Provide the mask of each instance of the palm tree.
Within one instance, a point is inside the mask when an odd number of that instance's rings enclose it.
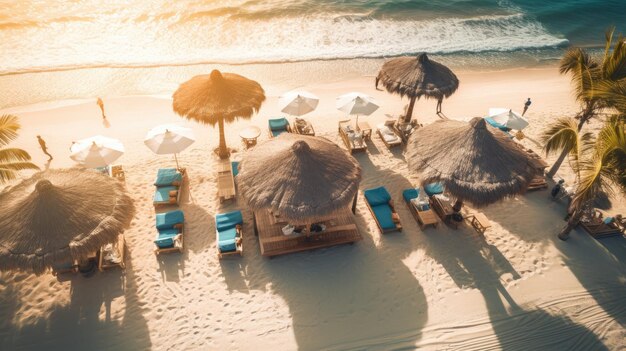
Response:
[[[567,223],[558,235],[561,240],[567,240],[571,231],[579,222],[586,209],[590,207],[593,201],[600,192],[613,193],[615,187],[620,192],[626,194],[626,130],[624,122],[618,114],[607,119],[595,139],[587,134],[578,136],[578,140],[572,148],[578,150],[573,158],[573,168],[576,173],[577,185],[574,195],[568,209],[570,216]]]
[[[39,169],[39,167],[30,162],[31,158],[27,152],[21,149],[15,148],[3,148],[18,136],[17,132],[20,128],[20,125],[16,116],[10,115],[2,115],[0,118],[0,183],[4,183],[17,178],[17,172],[21,170],[30,169]]]
[[[605,33],[606,40],[604,54],[601,62],[593,58],[582,48],[570,48],[561,59],[559,70],[561,74],[570,74],[574,88],[575,98],[581,105],[581,109],[575,117],[578,121],[577,128],[579,132],[584,125],[597,115],[600,110],[607,107],[615,109],[618,105],[615,100],[618,93],[626,91],[626,84],[623,80],[626,76],[626,47],[623,36],[620,34],[614,46],[614,26]],[[562,152],[547,174],[548,177],[553,177],[571,150],[567,148],[552,148],[550,152]],[[626,108],[626,103],[620,100],[623,104]]]

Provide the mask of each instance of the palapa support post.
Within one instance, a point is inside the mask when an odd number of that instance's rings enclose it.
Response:
[[[408,108],[406,114],[404,118],[404,122],[409,124],[412,118],[412,117],[414,106],[415,103],[417,98],[414,96],[412,97],[411,97]]]
[[[356,209],[358,196],[358,192],[357,192],[354,197],[351,210],[352,210],[353,215],[354,214],[356,213]]]

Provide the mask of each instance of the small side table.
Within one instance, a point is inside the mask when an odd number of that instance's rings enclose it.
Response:
[[[257,143],[257,138],[260,136],[261,132],[260,128],[259,128],[255,126],[249,126],[241,131],[239,135],[242,139],[242,142],[246,148],[247,149],[256,145]]]
[[[360,121],[359,121],[357,125],[357,130],[361,130],[364,140],[369,141],[371,140],[371,137],[372,129],[368,122]]]

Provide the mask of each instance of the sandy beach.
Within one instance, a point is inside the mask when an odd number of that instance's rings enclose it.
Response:
[[[126,269],[103,272],[87,278],[75,274],[58,279],[50,274],[0,273],[0,350],[67,350],[71,349],[160,350],[378,350],[419,348],[429,350],[623,350],[626,333],[626,240],[620,236],[597,240],[577,228],[566,243],[555,236],[564,224],[565,202],[552,201],[547,190],[532,192],[480,209],[494,225],[482,236],[467,226],[454,230],[445,226],[421,230],[402,201],[401,192],[419,182],[410,176],[401,149],[388,150],[376,134],[368,145],[368,152],[355,155],[364,171],[355,220],[364,239],[355,244],[272,258],[262,258],[253,232],[252,215],[242,199],[221,204],[217,198],[214,149],[218,144],[218,129],[185,120],[172,112],[171,87],[163,86],[163,96],[103,96],[109,126],[104,125],[94,99],[49,102],[0,110],[19,116],[23,128],[13,146],[27,150],[42,169],[77,166],[69,157],[71,141],[100,134],[122,140],[127,151],[118,162],[126,171],[126,185],[135,202],[136,215],[125,235],[127,244]],[[568,78],[554,66],[493,71],[458,71],[460,89],[442,104],[447,118],[463,120],[485,115],[491,106],[521,110],[527,97],[534,101],[526,115],[530,123],[522,143],[540,153],[539,133],[557,117],[574,115],[578,108],[572,96]],[[374,96],[382,107],[370,117],[361,117],[373,127],[402,112],[407,100],[375,89],[373,77],[358,68],[329,80],[327,74],[303,71],[307,83],[284,80],[242,66],[251,79],[258,79],[268,97],[256,117],[226,125],[226,143],[239,150],[231,156],[237,161],[244,152],[238,132],[251,124],[263,129],[260,141],[267,140],[267,119],[281,115],[277,103],[278,96],[289,89],[304,89],[320,96],[319,108],[306,116],[319,134],[341,145],[336,123],[345,117],[335,107],[335,97],[355,90]],[[165,123],[174,123],[194,129],[197,141],[179,156],[179,163],[188,169],[189,181],[180,206],[186,217],[184,253],[155,256],[153,249],[155,211],[152,202],[156,169],[175,165],[172,156],[156,156],[142,142],[150,127]],[[215,244],[215,213],[241,208],[244,215],[244,258],[218,260]],[[382,185],[388,188],[397,205],[404,231],[381,236],[363,200],[362,190]],[[434,100],[418,101],[413,117],[425,125],[437,120]],[[50,163],[37,145],[36,134],[44,137],[54,158]],[[626,201],[617,197],[607,214],[626,213]],[[574,177],[566,162],[556,176],[570,183]],[[289,74],[306,65],[284,64]],[[223,70],[238,72],[238,65]]]

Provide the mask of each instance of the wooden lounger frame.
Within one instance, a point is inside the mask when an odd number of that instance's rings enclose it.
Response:
[[[155,207],[173,205],[178,205],[180,202],[181,195],[183,186],[185,183],[187,175],[186,173],[186,169],[185,168],[181,168],[177,170],[182,174],[182,179],[180,185],[176,186],[177,190],[177,195],[175,204],[168,201],[158,202],[153,201],[154,208]]]
[[[169,248],[160,248],[157,246],[155,250],[155,254],[168,253],[175,252],[177,251],[182,253],[184,249],[184,223],[179,223],[174,226],[178,226],[179,234],[173,239],[174,243],[174,246]],[[157,229],[156,240],[160,237]]]
[[[242,225],[237,225],[236,228],[237,233],[236,236],[236,247],[235,251],[221,252],[219,248],[220,234],[216,227],[216,245],[218,256],[221,259],[225,257],[231,257],[237,255],[241,257],[243,256],[243,232]],[[239,239],[237,242],[237,238]]]
[[[438,226],[439,222],[437,219],[438,217],[436,213],[431,209],[430,209],[426,211],[418,211],[413,204],[405,199],[405,201],[404,201],[408,208],[422,230],[423,229],[430,225],[434,227],[435,228]],[[431,222],[427,223],[426,222],[420,215],[420,213],[425,213],[428,212],[432,214],[435,222]]]
[[[581,227],[590,235],[595,238],[600,238],[621,235],[623,234],[622,230],[616,226],[614,227],[603,222],[597,223],[586,223],[581,221],[580,223]]]
[[[293,131],[289,123],[285,125],[285,131],[283,132],[292,133],[293,133]],[[273,138],[274,138],[274,136],[272,132],[272,130],[268,125],[268,134],[270,139]]]
[[[399,216],[393,204],[393,200],[390,200],[388,203],[391,209],[392,213],[392,219],[395,223],[396,227],[392,229],[383,229],[379,222],[379,221],[368,201],[365,198],[365,202],[370,212],[374,218],[377,225],[381,233],[384,234],[391,232],[399,231],[401,232],[402,231],[402,227]],[[398,219],[394,221],[394,217]]]
[[[301,132],[296,124],[296,121],[294,121],[292,126],[291,129],[294,132],[292,133],[303,135],[314,136],[316,135],[315,130],[311,122],[310,121],[306,121],[311,130],[311,132],[309,133],[301,133]]]
[[[348,136],[343,129],[343,125],[348,123],[351,121],[349,120],[341,120],[343,121],[339,121],[338,128],[339,134],[349,152],[351,153],[358,152],[364,152],[367,150],[367,146],[364,139],[363,146],[361,147],[354,147],[351,142]]]

